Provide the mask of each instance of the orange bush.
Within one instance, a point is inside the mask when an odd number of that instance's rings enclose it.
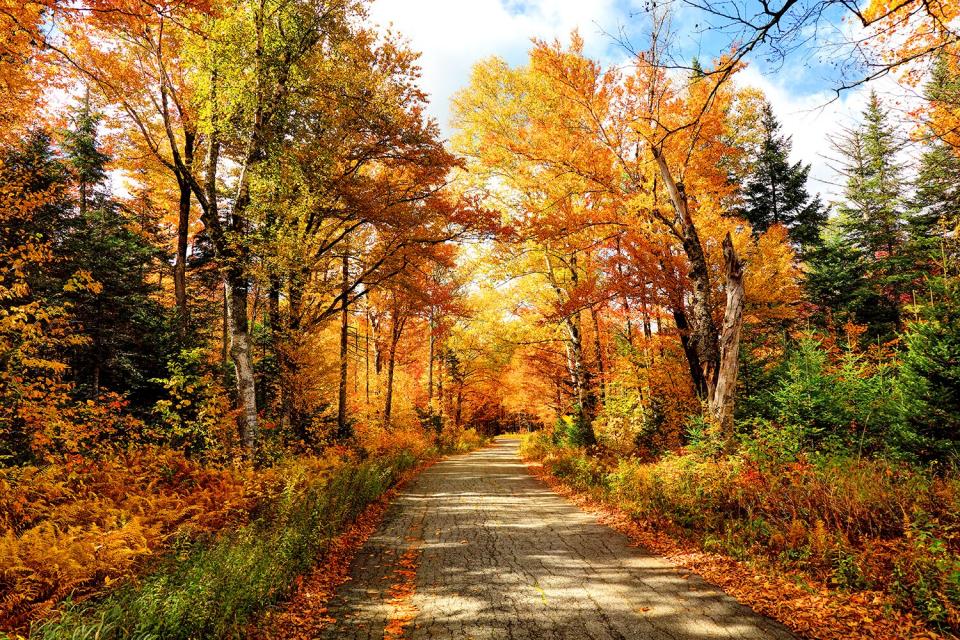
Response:
[[[118,580],[129,577],[175,535],[210,532],[244,520],[255,500],[254,484],[237,471],[204,468],[176,453],[165,449],[151,448],[122,453],[105,460],[0,469],[0,628],[13,628],[41,616],[64,597],[82,598]]]

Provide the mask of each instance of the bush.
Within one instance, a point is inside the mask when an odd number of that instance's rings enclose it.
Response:
[[[907,543],[894,562],[891,590],[901,604],[916,609],[927,620],[940,627],[960,628],[960,558],[952,552],[945,540],[938,536],[935,531],[914,525],[907,530]]]
[[[657,530],[672,527],[699,537],[705,548],[739,557],[762,557],[808,573],[843,589],[879,588],[889,590],[906,610],[914,610],[935,626],[960,629],[956,614],[960,599],[960,550],[955,532],[960,522],[960,479],[934,476],[902,463],[833,454],[809,455],[795,447],[786,456],[776,451],[777,437],[793,443],[797,434],[778,435],[772,423],[757,424],[757,432],[767,431],[761,448],[756,437],[735,456],[705,457],[698,452],[681,455],[669,454],[650,464],[635,460],[604,461],[580,449],[553,446],[547,436],[535,433],[524,440],[521,451],[525,456],[542,458],[546,469],[575,487],[611,502]]]
[[[235,413],[231,408],[228,395],[220,385],[213,371],[205,365],[203,349],[191,349],[183,351],[168,363],[168,377],[152,380],[165,388],[166,397],[155,404],[153,411],[160,432],[157,436],[166,444],[193,456],[203,455],[210,458],[218,449],[227,450],[235,432],[235,426],[231,419]]]
[[[557,424],[554,432],[561,440],[565,444],[572,447],[589,446],[595,444],[596,440],[591,426],[585,419],[581,411],[576,410],[576,406],[573,415],[563,415],[558,418]]]
[[[308,571],[331,538],[358,513],[390,487],[402,472],[416,464],[417,457],[407,450],[388,457],[338,466],[327,475],[318,475],[315,469],[297,463],[284,471],[288,480],[278,498],[262,506],[257,518],[249,524],[209,542],[187,542],[165,560],[155,573],[124,587],[97,604],[67,607],[61,617],[33,628],[30,638],[94,637],[102,639],[193,638],[235,638],[251,617],[265,606],[284,597],[298,576]]]

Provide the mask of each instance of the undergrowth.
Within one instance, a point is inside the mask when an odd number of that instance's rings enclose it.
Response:
[[[766,458],[761,465],[746,452],[724,457],[712,457],[692,452],[666,455],[654,463],[604,456],[602,451],[555,445],[548,433],[528,435],[521,446],[524,457],[542,461],[546,470],[574,488],[623,509],[641,523],[693,538],[705,549],[747,560],[761,558],[789,569],[800,570],[839,589],[851,591],[869,589],[887,592],[901,608],[922,617],[932,627],[957,633],[960,626],[960,479],[929,474],[917,468],[887,461],[833,456],[778,462]]]
[[[35,626],[28,637],[40,639],[69,638],[127,639],[178,638],[238,638],[245,623],[257,612],[285,596],[297,578],[311,567],[330,539],[348,522],[392,485],[401,473],[419,461],[411,453],[401,452],[391,456],[344,465],[317,481],[291,482],[278,501],[268,507],[249,524],[210,543],[184,544],[155,573],[125,586],[96,604],[67,607],[58,619]]]
[[[414,465],[442,454],[464,452],[486,442],[470,429],[443,437],[435,444],[427,437],[394,441],[379,435],[376,448],[329,447],[322,455],[293,457],[261,470],[206,467],[165,449],[137,450],[95,463],[4,470],[0,484],[0,628],[25,634],[31,639],[76,638],[238,638],[246,621],[265,607],[284,598],[298,577],[310,569],[331,539]]]

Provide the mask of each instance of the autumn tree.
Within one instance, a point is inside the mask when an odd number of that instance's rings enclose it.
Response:
[[[830,45],[834,59],[842,55],[841,74],[835,87],[838,93],[892,73],[897,73],[916,83],[940,54],[945,53],[955,57],[960,40],[955,24],[960,10],[952,2],[928,2],[921,0],[873,0],[863,4],[834,2],[830,0],[764,2],[743,7],[719,0],[683,0],[685,4],[697,10],[709,21],[711,30],[729,40],[734,52],[727,61],[709,72],[724,81],[736,72],[736,67],[754,53],[762,53],[773,63],[785,63],[791,55],[799,55],[811,46]],[[819,35],[827,20],[834,19],[839,14],[848,20],[853,28],[841,30],[837,38],[825,40]]]
[[[28,135],[19,147],[5,147],[0,165],[0,246],[3,268],[0,277],[0,449],[0,464],[19,463],[42,454],[51,442],[50,435],[64,424],[61,408],[68,400],[69,389],[64,378],[68,366],[63,357],[66,350],[83,343],[83,339],[70,333],[69,313],[62,301],[45,298],[39,290],[43,283],[43,271],[53,262],[51,221],[69,206],[66,173],[51,155],[49,138],[40,132]],[[69,283],[69,287],[94,286],[83,273]]]
[[[573,173],[559,167],[575,159],[591,162],[591,150],[598,148],[592,138],[577,138],[572,135],[569,117],[576,114],[576,106],[564,100],[549,76],[533,66],[513,71],[502,61],[495,59],[474,68],[471,86],[455,99],[455,119],[462,132],[457,140],[458,148],[474,161],[470,169],[486,189],[495,181],[503,184],[495,197],[508,224],[509,232],[501,235],[502,258],[510,263],[517,276],[534,277],[544,292],[536,297],[542,317],[558,327],[564,348],[578,441],[588,444],[595,442],[592,425],[598,406],[598,391],[594,372],[588,364],[589,350],[584,334],[583,316],[596,302],[596,264],[589,255],[596,250],[608,204],[590,193],[590,183]],[[582,60],[585,70],[591,71],[591,63]]]

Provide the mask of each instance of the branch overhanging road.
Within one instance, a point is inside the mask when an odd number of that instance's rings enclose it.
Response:
[[[601,524],[529,474],[518,454],[518,440],[501,438],[493,446],[442,461],[424,472],[391,506],[381,526],[358,553],[351,568],[351,577],[332,599],[329,613],[336,621],[321,631],[320,638],[369,639],[391,638],[428,639],[606,639],[629,638],[684,640],[715,638],[786,639],[795,638],[784,626],[751,611],[703,580],[633,546],[625,536]]]

